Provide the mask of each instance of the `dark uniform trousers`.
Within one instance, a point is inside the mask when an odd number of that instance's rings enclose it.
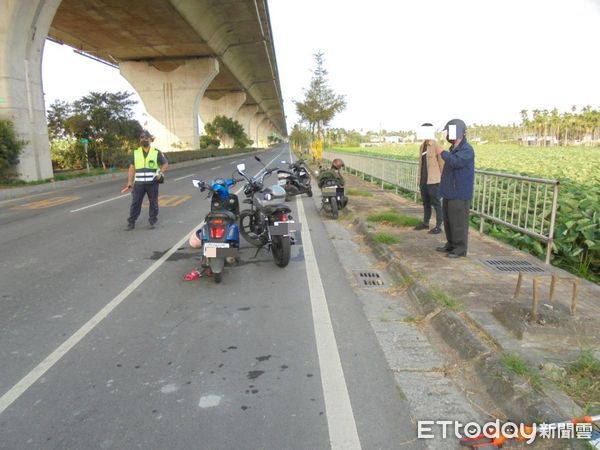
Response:
[[[156,224],[159,210],[158,202],[159,190],[159,186],[158,182],[144,183],[135,182],[132,191],[132,201],[130,209],[130,215],[127,222],[131,225],[134,225],[140,214],[143,200],[145,195],[147,194],[149,202],[149,224]]]
[[[443,199],[442,209],[444,218],[444,226],[447,242],[446,247],[454,253],[461,255],[466,255],[468,244],[469,218],[470,206],[470,200],[448,199]]]

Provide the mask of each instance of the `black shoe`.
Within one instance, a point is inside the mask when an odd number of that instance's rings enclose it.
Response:
[[[437,247],[435,250],[439,252],[445,252],[447,253],[452,251],[452,248],[450,248],[446,246],[441,246],[443,247]]]
[[[134,229],[135,228],[135,224],[131,224],[131,223],[126,226],[125,231],[129,231]]]
[[[447,256],[450,258],[454,259],[462,257],[466,257],[466,254],[464,253],[459,253],[449,252]]]
[[[433,228],[429,231],[429,234],[440,234],[442,230],[441,229],[441,228],[437,226]]]
[[[414,230],[422,230],[429,229],[429,225],[424,223],[422,223],[414,227]]]
[[[148,229],[153,230],[151,229],[155,229],[155,223],[151,223],[148,225]]]

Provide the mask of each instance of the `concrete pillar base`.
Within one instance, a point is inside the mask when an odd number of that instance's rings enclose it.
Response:
[[[148,129],[156,138],[154,145],[162,151],[171,151],[195,149],[199,149],[199,136],[198,117],[199,105],[207,88],[219,71],[219,62],[214,58],[181,60],[181,65],[174,70],[169,72],[160,71],[148,63],[144,62],[124,62],[120,64],[120,72],[131,84],[136,90],[140,96],[148,114]]]
[[[60,0],[32,0],[27,2],[19,1],[2,2],[0,18],[0,79],[0,119],[12,121],[18,138],[27,142],[19,157],[20,161],[16,168],[19,178],[29,182],[53,177],[42,83],[42,56],[45,40],[56,11],[60,4]]]
[[[205,97],[202,100],[200,104],[200,117],[203,123],[205,124],[213,121],[215,117],[219,115],[234,119],[235,119],[237,113],[246,100],[246,92],[230,92],[215,100]],[[233,144],[233,139],[229,138],[225,138],[221,144],[222,147],[231,147]]]

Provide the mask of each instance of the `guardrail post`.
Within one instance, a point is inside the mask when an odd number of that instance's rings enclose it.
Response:
[[[554,238],[554,232],[556,216],[558,199],[559,193],[559,182],[556,182],[554,188],[554,192],[550,223],[550,225],[547,246],[545,263],[549,265],[552,251],[552,247]]]
[[[484,233],[485,220],[483,216],[484,211],[483,211],[485,203],[486,193],[486,186],[487,186],[485,174],[482,174],[483,186],[482,196],[480,204],[481,205],[480,216],[480,224],[479,233],[482,234]]]

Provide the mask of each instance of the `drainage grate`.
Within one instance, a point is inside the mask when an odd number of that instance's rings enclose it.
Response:
[[[373,288],[385,286],[385,282],[382,275],[378,271],[370,270],[354,270],[353,273],[358,282],[360,287],[365,288]]]
[[[497,272],[504,273],[516,273],[520,272],[533,273],[546,273],[545,269],[526,260],[518,260],[512,259],[508,260],[504,259],[482,259],[483,264]]]

